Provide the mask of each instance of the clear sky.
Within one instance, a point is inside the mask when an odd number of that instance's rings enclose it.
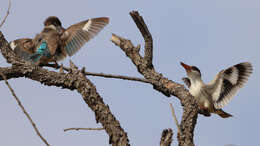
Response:
[[[252,63],[254,67],[253,73],[245,87],[241,89],[224,110],[234,115],[234,118],[223,119],[216,115],[207,118],[199,115],[195,131],[195,144],[201,146],[223,146],[229,144],[240,146],[248,145],[253,146],[259,144],[259,126],[260,120],[258,110],[260,99],[256,91],[259,89],[260,41],[260,0],[202,0],[190,1],[178,0],[150,1],[130,0],[126,1],[118,0],[75,0],[71,1],[47,0],[13,0],[10,14],[5,24],[1,30],[8,41],[24,37],[32,37],[43,29],[43,22],[46,17],[54,15],[59,17],[65,27],[83,20],[90,18],[105,16],[110,17],[110,23],[101,33],[82,48],[77,54],[70,58],[66,58],[63,62],[67,66],[70,59],[80,67],[85,66],[87,71],[109,73],[141,77],[132,63],[119,48],[110,42],[111,32],[129,39],[135,44],[144,44],[140,34],[129,14],[130,10],[138,10],[145,20],[153,36],[154,44],[154,62],[155,69],[170,79],[182,83],[181,78],[185,76],[185,70],[179,65],[179,61],[200,67],[204,81],[208,82],[221,70],[238,63],[247,61]],[[108,146],[108,135],[103,131],[77,131],[63,132],[63,128],[78,127],[100,127],[100,124],[96,124],[94,114],[84,102],[79,94],[75,91],[66,90],[55,87],[48,87],[29,79],[21,78],[9,80],[10,83],[37,125],[40,131],[50,144],[56,146]],[[180,121],[182,110],[179,101],[174,97],[168,98],[153,89],[151,85],[136,82],[96,77],[87,77],[96,85],[97,90],[127,133],[131,144],[139,146],[158,146],[163,128],[170,128],[174,129],[174,145],[176,145],[176,137],[177,129],[172,118],[169,103],[173,103],[178,118]],[[31,125],[17,105],[10,92],[4,83],[0,81],[0,138],[0,145],[9,146],[17,145],[36,146],[44,145],[36,135]],[[0,17],[4,18],[8,5],[8,0],[0,0]],[[0,57],[0,67],[10,66],[1,55]]]

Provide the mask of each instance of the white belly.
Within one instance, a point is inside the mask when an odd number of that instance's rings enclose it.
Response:
[[[207,96],[206,98],[206,95],[202,94],[201,90],[202,91],[203,84],[195,84],[191,86],[189,90],[190,94],[198,101],[199,105],[204,107],[205,108],[209,108],[211,105]]]
[[[201,94],[201,90],[203,85],[198,83],[199,84],[191,84],[189,91],[191,95],[195,96],[193,97],[197,97]]]

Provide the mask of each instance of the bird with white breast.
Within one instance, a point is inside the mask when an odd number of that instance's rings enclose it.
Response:
[[[189,93],[197,100],[199,108],[199,112],[205,116],[209,116],[213,113],[217,114],[223,118],[232,117],[232,115],[223,111],[222,108],[229,103],[229,102],[241,87],[242,88],[247,81],[253,70],[251,63],[247,62],[240,63],[219,72],[211,82],[207,84],[204,83],[201,77],[201,73],[199,69],[194,66],[190,66],[181,62],[181,66],[182,65],[186,71],[188,77],[182,79],[189,88]]]

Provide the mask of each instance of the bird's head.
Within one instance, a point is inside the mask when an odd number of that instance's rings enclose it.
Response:
[[[52,29],[57,30],[61,32],[65,29],[62,27],[62,24],[58,17],[54,16],[49,16],[49,17],[45,19],[44,24],[44,26]]]
[[[60,19],[59,21],[58,17],[54,16],[50,16],[47,18],[46,19],[44,22],[44,26],[46,26],[53,25],[57,27],[57,26],[61,26],[62,25]]]
[[[195,66],[190,66],[186,64],[185,64],[182,62],[179,63],[184,67],[184,68],[186,71],[188,78],[192,80],[193,79],[200,79],[201,77],[201,73],[199,69]]]

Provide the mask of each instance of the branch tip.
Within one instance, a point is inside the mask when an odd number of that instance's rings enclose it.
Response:
[[[165,129],[163,130],[160,142],[160,146],[170,146],[172,142],[172,139],[173,133],[172,129],[168,128],[170,129]]]
[[[115,45],[120,46],[121,41],[120,37],[115,34],[112,34],[112,36],[110,40],[115,44]]]
[[[5,16],[0,25],[0,29],[2,27],[6,20],[10,12],[11,4],[11,0],[9,0],[8,9]]]

